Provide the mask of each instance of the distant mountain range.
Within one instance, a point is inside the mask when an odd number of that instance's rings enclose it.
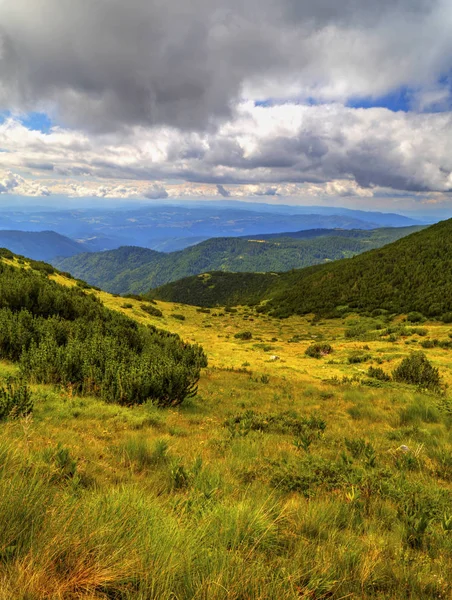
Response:
[[[27,231],[7,231],[0,231],[0,247],[6,248],[17,254],[39,260],[49,262],[56,257],[68,257],[82,252],[86,252],[87,248],[85,245],[52,231],[31,232]]]
[[[351,256],[371,249],[380,247],[420,229],[416,227],[386,228],[371,230],[328,230],[320,229],[279,234],[269,234],[239,238],[213,238],[178,252],[161,253],[145,248],[128,246],[100,253],[85,253],[68,258],[51,261],[57,268],[113,293],[143,293],[154,287],[192,275],[196,275],[208,271],[255,272],[285,271]]]
[[[169,252],[179,250],[212,237],[234,237],[259,235],[263,233],[279,233],[312,229],[374,229],[378,227],[400,227],[424,224],[413,219],[395,214],[362,211],[335,207],[312,207],[229,201],[194,203],[186,202],[135,204],[128,203],[110,209],[105,201],[104,207],[99,204],[92,208],[54,209],[38,207],[3,209],[0,214],[0,229],[38,232],[51,230],[84,244],[85,250],[94,251],[110,250],[127,245],[139,246]]]
[[[204,306],[235,304],[262,303],[260,310],[282,317],[297,314],[316,313],[331,316],[339,316],[345,311],[353,310],[362,313],[377,314],[382,311],[399,314],[417,310],[427,316],[435,317],[450,313],[447,318],[452,320],[452,219],[431,226],[381,248],[373,250],[352,258],[278,274],[234,273],[215,272],[187,278],[151,291],[150,296],[159,299]]]

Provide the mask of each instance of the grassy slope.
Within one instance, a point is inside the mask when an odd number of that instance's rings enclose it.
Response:
[[[126,309],[123,299],[96,291],[106,305],[140,320],[179,333],[185,340],[201,342],[209,356],[209,367],[201,378],[198,398],[176,410],[162,411],[149,406],[130,408],[108,405],[94,399],[73,397],[71,390],[55,390],[48,386],[35,386],[34,418],[0,424],[0,446],[3,453],[0,481],[0,553],[0,599],[167,599],[171,598],[248,599],[350,598],[361,599],[449,598],[451,594],[452,542],[447,526],[452,498],[452,442],[447,401],[395,383],[373,389],[356,381],[332,385],[333,378],[357,376],[360,380],[370,363],[388,372],[424,338],[447,339],[452,328],[427,322],[427,336],[380,337],[377,321],[355,317],[321,323],[297,316],[282,321],[241,308],[235,313],[199,313],[194,307],[158,302],[163,318],[148,317],[134,299]],[[252,410],[266,416],[294,411],[301,415],[315,414],[327,422],[324,436],[314,438],[307,452],[293,442],[297,435],[289,431],[254,431],[245,425],[224,427],[225,418]],[[436,348],[425,350],[447,383],[451,383],[450,350]],[[330,341],[335,353],[319,360],[306,357],[304,351],[313,339]],[[376,451],[354,457],[343,440],[364,438]],[[348,357],[355,351],[370,355],[364,363],[348,365]],[[235,332],[250,330],[254,336],[248,343],[234,338]],[[361,338],[346,338],[343,332],[361,325]],[[0,377],[16,369],[12,364],[0,363]],[[70,286],[75,283],[57,274],[54,278]],[[185,322],[172,317],[183,313]],[[406,455],[399,446],[410,447]]]
[[[101,253],[87,253],[54,262],[57,267],[106,290],[115,293],[141,293],[165,283],[207,271],[253,272],[284,271],[348,257],[391,242],[421,228],[417,227],[386,228],[369,231],[357,230],[344,231],[318,230],[288,234],[253,236],[249,238],[214,238],[180,251],[166,254],[138,247],[125,247]]]

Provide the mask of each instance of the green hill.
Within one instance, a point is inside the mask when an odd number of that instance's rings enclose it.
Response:
[[[280,274],[271,280],[254,277],[238,277],[234,274],[222,274],[214,273],[207,277],[177,282],[152,291],[152,297],[207,306],[217,304],[247,303],[268,300],[261,309],[277,316],[315,312],[321,314],[339,315],[343,311],[351,309],[361,312],[384,310],[394,313],[418,311],[427,316],[437,317],[452,311],[452,220],[447,220],[415,233],[386,246],[349,259]]]
[[[55,266],[112,293],[144,293],[150,289],[186,277],[209,271],[240,272],[280,272],[349,257],[391,242],[420,229],[420,227],[405,227],[370,230],[316,230],[238,238],[213,238],[180,251],[165,254],[143,248],[130,246],[99,253],[86,253],[62,260],[54,261]]]
[[[95,295],[77,285],[70,287],[60,285],[49,278],[55,272],[49,264],[20,260],[15,267],[0,260],[0,358],[18,363],[22,376],[31,382],[70,386],[72,390],[81,394],[98,396],[109,402],[129,405],[142,403],[151,400],[158,404],[175,405],[194,393],[201,368],[207,364],[201,348],[184,343],[178,336],[150,327],[146,327],[123,315],[104,307]],[[14,255],[3,249],[0,253],[0,257],[15,261]]]

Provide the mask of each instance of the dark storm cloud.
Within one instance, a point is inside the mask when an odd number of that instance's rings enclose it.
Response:
[[[373,0],[279,0],[126,0],[15,0],[0,4],[0,105],[9,109],[54,111],[63,124],[93,131],[113,131],[132,125],[166,124],[185,129],[206,128],[231,115],[237,98],[245,91],[283,98],[295,93],[344,99],[350,95],[386,93],[393,86],[431,83],[450,62],[452,46],[446,0],[384,0],[380,3]]]

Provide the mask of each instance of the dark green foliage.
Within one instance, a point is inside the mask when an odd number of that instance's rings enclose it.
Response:
[[[452,347],[452,340],[439,340],[435,338],[431,339],[420,341],[420,345],[424,348],[430,348],[439,347],[444,349],[448,349]]]
[[[229,417],[225,422],[224,425],[232,436],[246,436],[252,431],[256,431],[267,433],[291,434],[296,436],[300,436],[309,432],[314,433],[318,436],[322,435],[326,428],[326,423],[322,418],[315,414],[305,417],[300,416],[295,412],[289,411],[281,413],[271,414],[258,413],[252,410],[249,410],[241,414]]]
[[[178,336],[149,327],[140,326],[123,315],[105,308],[94,295],[86,293],[78,287],[66,288],[31,270],[22,270],[0,264],[0,356],[20,363],[22,374],[32,382],[68,385],[76,392],[100,396],[107,401],[125,404],[143,403],[150,399],[161,405],[176,405],[195,393],[200,369],[207,364],[205,355],[200,347],[183,343]]]
[[[333,352],[333,349],[330,344],[326,343],[314,343],[307,348],[305,352],[306,355],[315,358],[320,358],[329,354]]]
[[[239,305],[244,304],[253,305],[258,303],[270,293],[274,286],[278,286],[282,274],[272,273],[227,273],[218,271],[186,278],[170,283],[150,292],[150,296],[167,301],[172,301],[207,307],[223,306],[227,303]]]
[[[371,359],[372,358],[370,354],[361,352],[362,351],[356,351],[352,353],[351,353],[347,360],[348,364],[357,364],[365,362]]]
[[[441,382],[438,369],[433,366],[422,351],[417,352],[412,352],[409,356],[402,360],[401,364],[394,370],[392,374],[395,381],[416,385],[422,388],[435,390],[439,390]]]
[[[415,312],[429,317],[438,317],[452,311],[452,219],[439,223],[383,247],[352,258],[278,274],[272,280],[270,274],[240,279],[236,273],[224,274],[220,286],[216,274],[210,274],[211,280],[204,286],[195,283],[193,278],[165,286],[153,292],[158,298],[212,306],[219,302],[234,304],[246,304],[252,298],[257,302],[267,301],[260,309],[277,317],[285,317],[295,314],[343,315],[344,306],[353,312],[374,314],[374,311],[385,311],[390,314],[405,314]],[[190,287],[190,295],[185,291]]]
[[[380,367],[375,367],[377,368],[370,366],[367,372],[367,375],[372,378],[376,379],[380,381],[390,381],[391,379],[390,375],[389,375]]]
[[[141,304],[140,307],[143,311],[154,317],[162,317],[163,313],[157,308],[151,304]]]
[[[224,311],[225,313],[229,313],[233,314],[237,313],[237,309],[233,307],[229,306],[225,306]]]
[[[24,417],[31,413],[33,409],[33,403],[30,390],[23,381],[16,381],[10,378],[6,380],[5,385],[0,386],[0,421],[10,418]]]
[[[216,237],[179,251],[167,253],[131,246],[122,247],[112,251],[79,254],[70,258],[55,261],[56,266],[70,272],[94,285],[115,293],[144,292],[172,281],[210,271],[247,272],[281,272],[351,256],[383,245],[419,229],[418,227],[402,227],[371,230],[321,230],[314,232],[300,232],[300,239],[293,234],[289,237],[269,235],[253,236],[242,238]]]
[[[252,333],[249,331],[242,331],[244,332],[239,332],[234,335],[234,339],[235,338],[243,340],[248,340],[252,339]]]
[[[408,321],[414,323],[419,323],[425,321],[424,317],[421,313],[416,311],[411,311],[413,312],[408,313],[407,318]]]
[[[186,317],[184,315],[176,313],[171,314],[172,319],[173,318],[181,321],[185,321],[186,319]]]
[[[270,479],[273,486],[280,490],[287,492],[298,492],[307,497],[311,496],[319,488],[329,491],[343,488],[358,481],[358,475],[351,465],[330,460],[308,453],[296,463],[285,461],[275,461],[271,464],[270,471]]]

